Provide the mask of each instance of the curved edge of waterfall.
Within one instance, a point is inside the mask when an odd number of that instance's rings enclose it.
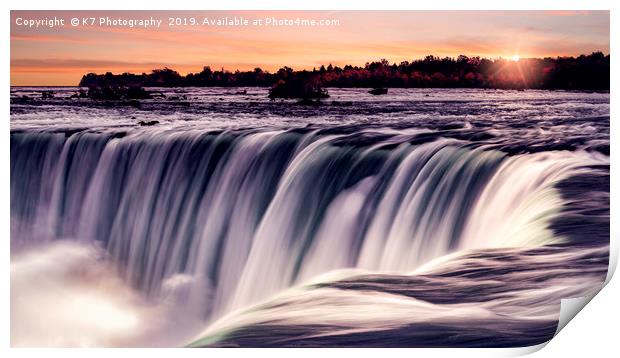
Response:
[[[558,322],[561,299],[581,296],[596,292],[606,274],[609,248],[605,245],[586,249],[568,249],[564,247],[552,246],[530,249],[505,249],[485,250],[459,254],[446,261],[409,275],[360,273],[344,278],[312,283],[291,288],[264,302],[230,314],[215,322],[188,346],[195,347],[522,347],[540,344],[553,338]]]

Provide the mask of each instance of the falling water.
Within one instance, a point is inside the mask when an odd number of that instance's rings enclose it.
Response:
[[[14,251],[45,241],[64,239],[96,243],[104,248],[126,281],[149,296],[158,296],[171,282],[185,281],[188,287],[182,294],[188,305],[198,306],[205,320],[212,320],[227,312],[253,304],[295,284],[336,269],[353,268],[390,272],[408,272],[431,260],[459,250],[537,246],[566,241],[549,229],[549,223],[561,214],[563,200],[554,185],[606,159],[583,152],[548,152],[509,156],[492,148],[443,137],[424,143],[367,132],[331,134],[316,130],[243,130],[218,132],[149,130],[122,132],[110,130],[100,133],[81,131],[76,133],[16,132],[11,135],[11,232]]]

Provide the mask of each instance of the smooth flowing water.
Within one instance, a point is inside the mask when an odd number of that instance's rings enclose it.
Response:
[[[322,105],[308,106],[265,100],[265,89],[248,89],[244,95],[229,89],[160,89],[169,99],[183,94],[190,106],[171,100],[146,100],[137,107],[108,105],[68,97],[75,89],[61,88],[54,99],[19,101],[20,96],[36,97],[38,88],[13,88],[11,114],[11,299],[12,345],[113,345],[322,346],[508,346],[534,344],[550,339],[556,327],[560,298],[584,295],[598,288],[606,275],[609,234],[609,94],[593,93],[463,90],[391,90],[389,95],[374,97],[361,90],[330,90],[333,96]],[[47,323],[41,324],[41,311],[48,311]]]

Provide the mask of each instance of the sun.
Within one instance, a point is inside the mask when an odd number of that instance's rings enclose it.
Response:
[[[511,60],[516,62],[520,60],[520,56],[518,55],[513,55],[511,58]]]

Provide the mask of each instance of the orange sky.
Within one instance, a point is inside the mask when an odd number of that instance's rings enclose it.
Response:
[[[183,73],[200,71],[205,64],[215,68],[248,70],[257,67],[272,71],[284,66],[309,69],[325,64],[342,65],[346,64],[361,65],[369,61],[385,58],[393,62],[420,58],[430,54],[441,56],[476,55],[493,58],[518,55],[522,58],[586,54],[599,50],[609,54],[609,11],[601,11],[191,11],[11,11],[11,85],[76,85],[84,73],[91,72],[145,72],[166,66]],[[213,20],[223,17],[243,17],[250,21],[274,16],[281,19],[336,19],[340,24],[327,27],[217,26],[191,26],[169,27],[167,19],[171,17],[193,17],[200,22],[205,18]],[[161,28],[140,28],[84,26],[71,27],[70,18],[107,17],[116,19],[153,18],[163,20]],[[18,25],[16,20],[54,18],[65,18],[65,26],[32,28]]]

